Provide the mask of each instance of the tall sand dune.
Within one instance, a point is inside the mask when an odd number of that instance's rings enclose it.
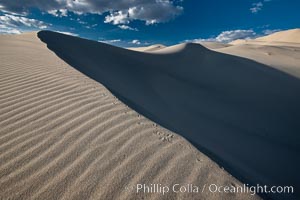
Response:
[[[150,52],[162,49],[166,47],[167,46],[165,46],[161,44],[157,44],[153,45],[144,47],[136,47],[128,48],[128,49],[136,51],[146,52]]]
[[[235,40],[227,44],[233,45],[237,45],[246,43],[246,42],[250,40],[240,39],[236,39],[238,40]]]
[[[202,128],[198,130],[188,126],[196,122],[208,130],[211,124],[204,125],[205,121],[214,118],[205,114],[206,109],[201,113],[196,113],[211,98],[224,103],[230,105],[228,101],[223,101],[221,92],[219,97],[212,95],[219,91],[210,85],[207,78],[201,83],[185,80],[192,72],[185,68],[181,69],[183,74],[178,76],[178,67],[182,67],[183,62],[176,67],[170,63],[169,56],[149,55],[123,50],[107,45],[49,32],[42,32],[38,35],[57,53],[80,70],[92,76],[96,82],[70,66],[47,48],[34,33],[0,36],[0,199],[81,199],[221,199],[259,199],[254,195],[239,193],[211,193],[207,190],[197,193],[168,193],[164,195],[155,193],[136,193],[130,188],[138,183],[159,183],[167,185],[178,183],[183,185],[188,183],[200,186],[211,184],[234,186],[241,186],[241,182],[231,176],[179,135],[160,126],[139,114],[118,100],[99,80],[120,94],[119,96],[142,111],[153,110],[153,118],[156,119],[157,111],[163,114],[158,122],[173,114],[178,115],[170,118],[187,130],[186,136],[192,136],[197,130],[195,144],[200,145],[200,139],[205,143],[208,135],[217,136],[214,132],[203,132]],[[215,145],[217,149],[223,149],[222,142],[227,143],[226,132],[219,132]],[[292,84],[285,76],[275,73],[274,77],[282,77],[283,87]],[[283,154],[275,155],[280,160],[273,166],[281,165]],[[199,93],[208,94],[207,98],[199,101]],[[194,88],[185,95],[184,89],[197,86],[197,92]],[[295,88],[291,86],[282,96],[293,92]],[[292,103],[288,96],[286,100],[279,98],[279,102]],[[184,103],[183,109],[189,109],[181,113],[179,103]],[[278,145],[285,149],[286,138]],[[162,64],[157,63],[157,57],[162,57]],[[214,81],[218,81],[221,74],[217,73]],[[192,122],[190,113],[197,116]],[[180,52],[180,59],[184,59],[184,52]],[[154,64],[148,63],[154,57]],[[277,137],[271,143],[276,145]],[[279,84],[274,83],[274,88]],[[212,108],[213,113],[217,108]],[[241,130],[240,135],[245,135]],[[254,143],[251,148],[256,148]],[[145,63],[142,57],[146,57]],[[236,150],[234,144],[232,150]]]
[[[288,46],[300,47],[300,30],[299,28],[297,29],[292,29],[284,31],[279,31],[272,34],[254,39],[245,40],[241,39],[236,40],[229,43],[229,44],[234,45],[252,44],[261,45]]]
[[[243,45],[236,45],[225,48],[214,49],[219,52],[238,56],[251,59],[264,64],[270,66],[287,73],[293,76],[300,78],[300,43],[298,47],[297,45],[291,46],[269,45],[245,44]]]
[[[154,45],[142,47],[134,47],[128,48],[128,49],[136,51],[145,52],[153,52],[159,50],[161,50],[167,47],[167,46],[160,44],[156,44]],[[217,42],[199,42],[195,44],[200,44],[205,47],[209,49],[216,49],[228,47],[233,45],[230,44],[228,44]]]
[[[40,39],[54,52],[67,63],[88,76],[102,84],[121,100],[132,108],[150,119],[179,134],[190,141],[197,148],[208,155],[236,177],[246,183],[268,185],[291,185],[299,189],[300,181],[296,175],[300,166],[300,159],[298,155],[300,151],[300,125],[298,121],[300,117],[300,80],[292,76],[266,65],[244,58],[229,55],[212,51],[198,44],[182,44],[147,53],[131,51],[79,38],[46,31],[38,32]],[[279,199],[290,198],[290,195],[270,194],[265,194],[269,197]],[[297,191],[294,197],[299,195]]]
[[[224,48],[232,46],[231,44],[222,43],[218,42],[200,42],[198,43],[205,47],[209,49],[217,49]]]
[[[273,42],[278,42],[295,43],[299,43],[300,45],[300,28],[296,29],[292,29],[284,31],[279,31],[269,35],[262,37],[257,38],[254,40],[258,41]]]

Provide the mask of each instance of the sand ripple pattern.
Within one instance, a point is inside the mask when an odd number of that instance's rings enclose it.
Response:
[[[106,88],[77,71],[62,61],[53,53],[36,37],[36,32],[17,36],[0,36],[0,188],[0,199],[140,199],[202,199],[206,198],[215,199],[253,199],[258,197],[244,194],[213,194],[206,191],[202,193],[169,193],[165,195],[146,193],[138,193],[125,189],[138,183],[171,185],[175,183],[200,185],[214,183],[224,185],[240,183],[178,135],[160,127],[131,109],[114,97]]]

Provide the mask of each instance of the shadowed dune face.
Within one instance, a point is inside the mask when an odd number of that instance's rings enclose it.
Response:
[[[178,47],[179,51],[164,49],[158,51],[154,54],[130,51],[100,43],[47,31],[38,32],[39,37],[48,47],[69,64],[78,70],[104,85],[118,97],[131,107],[154,121],[178,133],[186,138],[198,148],[208,154],[237,177],[245,182],[253,184],[282,185],[291,185],[299,188],[300,182],[296,175],[300,166],[300,160],[298,156],[300,149],[300,125],[298,121],[300,117],[300,80],[264,65],[247,59],[223,54],[211,51],[197,44],[188,44]],[[278,194],[274,197],[281,198]]]
[[[46,47],[44,43],[38,38],[36,32],[17,35],[0,35],[0,199],[14,199],[71,200],[102,199],[106,200],[115,199],[123,200],[134,199],[189,199],[243,200],[260,199],[253,192],[241,193],[212,193],[207,189],[199,193],[192,193],[188,192],[180,193],[170,192],[166,194],[149,192],[135,192],[134,187],[138,184],[160,183],[170,187],[176,182],[183,185],[190,184],[198,186],[200,191],[203,185],[216,184],[222,186],[242,186],[241,182],[236,179],[184,139],[173,132],[162,127],[131,109],[121,102],[102,85],[86,76],[66,63]]]

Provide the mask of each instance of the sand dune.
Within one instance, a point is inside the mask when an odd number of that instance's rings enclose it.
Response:
[[[205,47],[209,49],[217,49],[224,48],[232,46],[231,44],[227,44],[218,42],[202,42],[198,43]]]
[[[294,29],[290,30],[277,32],[267,36],[262,37],[252,40],[238,40],[231,42],[232,46],[224,48],[214,49],[218,52],[234,55],[250,59],[267,65],[275,68],[298,78],[300,78],[300,29]]]
[[[300,45],[300,29],[290,29],[292,30],[280,31],[276,32],[272,34],[262,37],[257,38],[254,40],[258,41],[273,42],[278,42],[295,43],[299,43]]]
[[[206,190],[202,193],[169,193],[165,195],[136,193],[124,189],[139,183],[183,184],[188,183],[198,185],[208,184],[229,185],[240,185],[241,183],[231,176],[180,136],[156,124],[129,108],[115,97],[101,84],[89,78],[67,64],[47,48],[33,32],[28,34],[0,36],[0,180],[0,199],[136,199],[255,199],[259,197],[246,194],[211,193]],[[84,51],[89,47],[95,50],[102,49],[93,53],[97,60],[86,58],[84,68],[114,81],[116,86],[123,85],[121,93],[130,93],[131,87],[136,88],[140,87],[137,81],[146,77],[132,76],[131,72],[139,67],[147,73],[153,71],[158,73],[158,68],[142,65],[138,59],[135,63],[132,59],[143,54],[133,54],[124,50],[115,52],[116,48],[107,45],[95,43],[58,34],[45,32],[41,37],[45,40],[53,38],[54,42],[52,48],[61,48],[62,56],[69,59],[85,56],[91,51]],[[170,76],[152,76],[145,82],[141,82],[141,90],[148,88],[151,92],[155,92],[155,96],[146,94],[145,98],[151,97],[148,101],[168,103],[168,99],[164,100],[157,87],[165,88],[169,85],[159,85],[160,78],[174,79]],[[59,44],[61,40],[67,42],[74,41],[75,49],[63,43]],[[128,65],[118,72],[123,65],[124,57],[128,57]],[[169,111],[174,104],[163,104]],[[171,89],[168,94],[174,99],[174,94]],[[137,78],[128,83],[128,77]],[[80,47],[81,41],[88,46]],[[108,68],[102,67],[107,65],[114,60]],[[116,59],[115,55],[120,56],[120,60]],[[204,133],[199,129],[199,136]],[[181,120],[186,114],[182,113]],[[203,89],[209,87],[204,84]],[[122,57],[121,53],[127,54]],[[290,91],[294,91],[293,86]]]
[[[162,49],[166,47],[167,46],[165,46],[161,44],[157,44],[153,45],[144,47],[136,47],[128,48],[128,49],[136,51],[146,52],[150,52]]]
[[[167,46],[160,44],[156,44],[154,45],[143,47],[138,47],[128,48],[128,49],[136,51],[145,52],[153,52],[159,50],[163,50],[161,49],[167,48]],[[194,44],[200,44],[205,47],[209,49],[216,49],[228,47],[233,45],[229,44],[228,44],[217,42],[199,42]],[[174,46],[172,47],[171,45],[172,49]],[[175,46],[177,46],[176,44]]]
[[[299,179],[295,176],[299,168],[299,137],[300,125],[296,119],[300,118],[300,93],[300,80],[294,77],[263,64],[243,58],[214,52],[198,44],[181,44],[148,53],[130,51],[104,44],[51,32],[39,32],[39,37],[60,57],[72,66],[105,86],[120,99],[134,109],[156,122],[186,138],[201,151],[207,154],[236,177],[245,182],[253,184],[274,185],[290,185],[299,186]],[[267,194],[271,197],[281,199],[290,197],[288,196]]]
[[[236,39],[238,40],[235,40],[227,44],[234,45],[238,45],[246,43],[246,42],[250,40],[240,39]]]
[[[228,44],[235,45],[251,44],[260,45],[279,46],[287,46],[300,47],[300,29],[293,29],[289,30],[276,32],[272,34],[254,39],[247,40],[239,39],[231,42]]]
[[[239,56],[246,58],[248,58],[275,68],[296,77],[300,78],[300,44],[298,48],[296,45],[292,47],[290,46],[270,45],[272,46],[266,45],[247,44],[243,45],[237,45],[225,48],[216,49],[216,51],[223,53]]]

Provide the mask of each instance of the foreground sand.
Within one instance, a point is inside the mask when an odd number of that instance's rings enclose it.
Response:
[[[246,194],[237,194],[211,193],[206,191],[195,194],[191,193],[169,193],[163,196],[159,194],[140,194],[124,189],[138,183],[160,183],[168,185],[176,183],[184,184],[189,183],[201,186],[205,184],[232,185],[241,185],[238,181],[200,152],[180,136],[161,127],[135,112],[117,99],[102,85],[92,80],[68,65],[47,48],[34,33],[15,36],[0,36],[0,155],[0,199],[150,199],[255,199],[259,197]]]

